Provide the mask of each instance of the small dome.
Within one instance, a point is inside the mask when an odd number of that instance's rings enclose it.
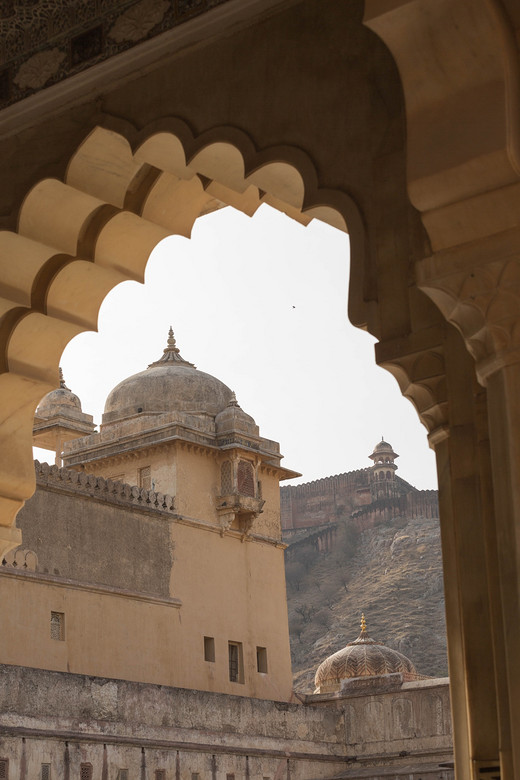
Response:
[[[374,452],[385,451],[391,451],[393,450],[392,445],[387,442],[383,439],[381,439],[381,441],[377,443],[375,447],[374,448]]]
[[[227,406],[232,397],[232,390],[218,379],[199,370],[192,364],[182,358],[176,344],[172,329],[170,328],[168,342],[162,357],[150,365],[147,369],[124,380],[111,391],[106,400],[103,417],[103,425],[142,413],[163,413],[177,411],[189,413],[204,413],[215,416]]]
[[[45,396],[37,407],[36,416],[44,418],[51,418],[60,415],[67,414],[67,410],[73,409],[82,412],[81,402],[78,396],[70,391],[66,385],[63,376],[62,370],[60,367],[60,387],[52,391]]]
[[[216,415],[215,422],[217,434],[222,434],[236,432],[240,432],[255,436],[259,436],[259,430],[253,418],[242,410],[237,401],[235,393],[233,392],[230,400],[225,408]]]
[[[404,655],[374,640],[368,635],[364,616],[362,616],[361,627],[361,632],[358,638],[327,658],[318,668],[315,677],[316,693],[326,693],[340,690],[342,682],[348,679],[368,677],[376,677],[400,672],[406,680],[418,679],[422,677],[417,672],[412,662]]]

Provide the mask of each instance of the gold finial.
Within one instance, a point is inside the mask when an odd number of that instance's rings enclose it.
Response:
[[[366,631],[367,629],[367,625],[365,619],[364,613],[362,613],[361,618],[361,625],[360,623],[361,631],[362,633]]]

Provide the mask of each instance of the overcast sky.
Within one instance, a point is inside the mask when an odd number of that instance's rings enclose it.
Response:
[[[108,295],[101,308],[98,333],[82,333],[68,345],[61,360],[67,386],[80,396],[84,410],[100,422],[106,395],[122,379],[140,371],[162,354],[171,323],[183,357],[232,387],[242,408],[254,417],[263,436],[280,441],[285,466],[303,473],[297,483],[368,466],[373,446],[384,436],[398,454],[399,475],[419,488],[436,488],[434,456],[427,443],[426,433],[410,403],[403,398],[393,377],[374,363],[374,338],[352,327],[347,320],[347,299],[349,252],[347,235],[315,220],[306,229],[275,210],[263,205],[252,219],[230,208],[205,216],[195,223],[191,240],[180,237],[168,238],[157,247],[148,263],[145,286],[130,281],[120,285]]]

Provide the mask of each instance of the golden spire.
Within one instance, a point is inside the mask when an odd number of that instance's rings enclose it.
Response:
[[[360,628],[362,633],[366,632],[367,628],[367,625],[365,619],[364,613],[362,613],[361,618]]]

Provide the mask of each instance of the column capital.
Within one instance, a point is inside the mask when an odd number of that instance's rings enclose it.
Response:
[[[452,323],[463,336],[468,350],[475,360],[477,376],[481,384],[485,385],[488,377],[508,365],[520,362],[520,228],[489,237],[477,243],[466,244],[436,253],[416,263],[417,284],[434,302],[448,321]]]

